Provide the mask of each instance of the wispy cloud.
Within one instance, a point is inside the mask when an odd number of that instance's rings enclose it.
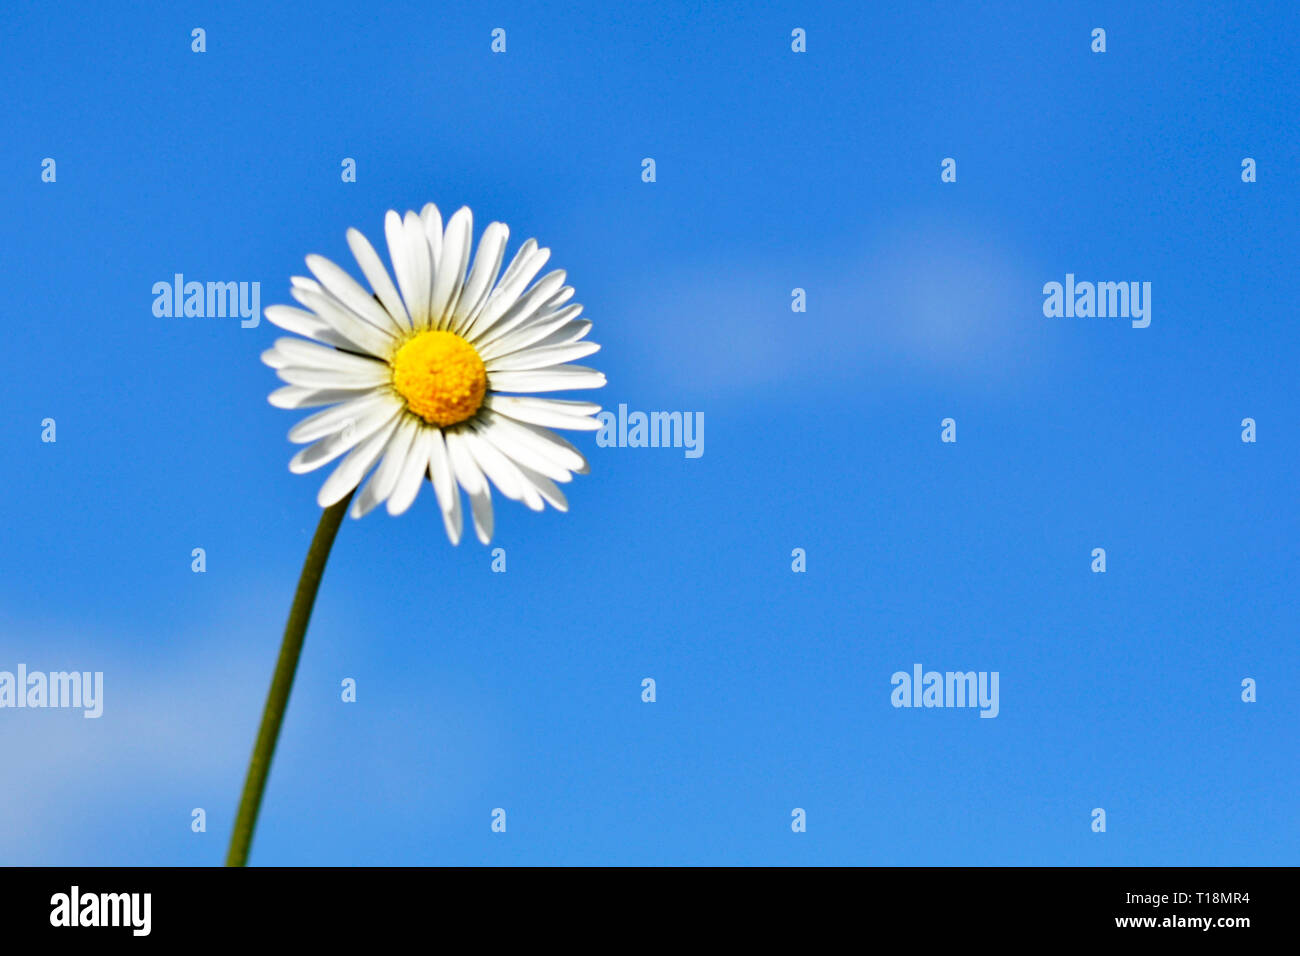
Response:
[[[251,639],[230,640],[239,630],[211,621],[175,634],[170,651],[150,656],[109,634],[80,634],[70,637],[11,627],[0,646],[0,667],[11,670],[20,661],[35,669],[90,669],[104,672],[104,713],[98,720],[86,720],[80,710],[0,710],[0,754],[8,784],[0,790],[0,857],[9,864],[83,863],[97,858],[96,848],[120,810],[119,825],[131,825],[129,808],[175,797],[175,833],[186,834],[190,807],[183,803],[217,792],[233,801],[250,745],[250,721],[259,712],[263,681],[249,679],[249,661],[266,659],[269,647],[253,647]]]
[[[702,264],[658,281],[656,292],[640,291],[631,298],[646,313],[637,319],[657,332],[635,344],[644,351],[646,374],[675,388],[744,391],[773,385],[861,380],[883,369],[1002,386],[1050,363],[1041,313],[1040,282],[1028,267],[1024,255],[967,223],[956,224],[931,218],[900,221],[883,226],[835,259],[793,263],[788,259]],[[807,312],[791,311],[792,289],[806,290]]]

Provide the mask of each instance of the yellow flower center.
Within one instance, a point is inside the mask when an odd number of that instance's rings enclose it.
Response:
[[[447,427],[471,418],[481,406],[486,391],[487,377],[483,361],[473,346],[463,338],[449,331],[426,330],[415,335],[401,346],[391,360],[393,385],[411,411],[431,424]]]

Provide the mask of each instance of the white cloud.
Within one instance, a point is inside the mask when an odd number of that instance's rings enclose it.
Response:
[[[724,392],[858,380],[886,369],[1005,385],[1049,364],[1052,334],[1042,326],[1040,284],[1019,255],[974,226],[946,221],[909,219],[890,225],[833,261],[748,260],[741,264],[703,263],[685,273],[656,279],[656,290],[635,293],[629,301],[643,303],[644,314],[628,318],[655,331],[623,347],[643,349],[648,374],[672,387]],[[808,312],[791,312],[791,289],[806,288]]]

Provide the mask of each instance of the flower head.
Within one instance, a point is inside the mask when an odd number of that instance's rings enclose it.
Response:
[[[344,456],[320,488],[317,501],[324,508],[343,500],[368,477],[349,510],[359,518],[384,501],[394,516],[410,508],[426,476],[431,480],[450,540],[458,544],[464,527],[460,488],[468,495],[477,538],[486,545],[494,530],[490,486],[540,512],[546,502],[564,512],[568,503],[557,485],[588,469],[583,455],[550,429],[597,430],[599,404],[526,395],[604,386],[603,373],[571,363],[599,350],[598,344],[582,341],[591,328],[560,269],[534,280],[550,253],[527,239],[501,274],[509,229],[497,221],[486,226],[471,262],[472,214],[463,207],[444,224],[437,208],[429,203],[420,213],[388,211],[384,226],[396,284],[370,242],[356,229],[348,230],[347,241],[372,292],[331,261],[312,254],[305,261],[314,278],[293,277],[291,294],[304,308],[275,305],[264,310],[269,322],[305,338],[281,337],[261,357],[288,384],[271,393],[270,404],[289,409],[325,406],[290,429],[289,440],[307,445],[290,460],[290,471],[305,474]]]

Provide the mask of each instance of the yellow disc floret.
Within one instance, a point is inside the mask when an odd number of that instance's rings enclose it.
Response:
[[[468,341],[449,331],[426,330],[413,336],[400,347],[391,360],[393,385],[411,411],[431,424],[447,427],[469,419],[479,410],[486,392],[487,378],[484,363],[476,350]]]

